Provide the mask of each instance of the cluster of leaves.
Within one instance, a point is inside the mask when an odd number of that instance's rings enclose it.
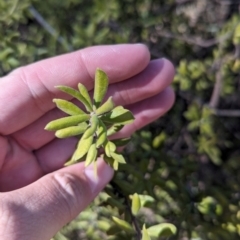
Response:
[[[115,106],[111,96],[102,104],[104,98],[106,94],[108,86],[108,78],[106,73],[102,69],[97,69],[95,75],[95,83],[94,88],[93,99],[92,101],[87,89],[83,84],[78,83],[78,91],[67,86],[57,86],[58,89],[68,94],[78,100],[84,105],[86,112],[73,103],[69,101],[61,99],[53,99],[59,109],[70,115],[50,122],[46,125],[45,129],[51,131],[56,131],[55,136],[59,138],[66,138],[80,135],[80,139],[74,152],[70,160],[66,162],[66,166],[85,160],[85,167],[94,164],[95,168],[95,173],[97,176],[96,159],[100,156],[111,166],[117,171],[120,163],[126,163],[124,158],[121,154],[117,152],[117,147],[123,147],[129,142],[130,138],[108,139],[119,131],[127,124],[133,122],[134,118],[131,112],[121,106]],[[101,194],[100,199],[102,199],[101,206],[106,206],[117,207],[119,214],[124,215],[124,219],[113,216],[112,223],[105,224],[105,230],[107,235],[114,235],[114,239],[118,238],[120,239],[136,235],[143,240],[150,240],[151,237],[156,238],[163,236],[170,236],[176,233],[176,228],[173,224],[167,223],[160,223],[147,228],[144,223],[141,230],[136,218],[141,208],[149,201],[154,201],[153,197],[146,195],[141,195],[136,193],[130,194],[127,198],[126,193],[134,193],[134,187],[129,187],[129,183],[123,179],[119,180],[115,179],[105,190],[105,194]],[[135,228],[130,224],[131,220],[134,221]],[[141,179],[135,179],[138,181]]]
[[[58,108],[64,112],[70,115],[70,116],[55,120],[52,121],[46,125],[45,129],[51,131],[56,131],[55,136],[59,138],[66,138],[80,135],[81,136],[74,153],[71,158],[65,165],[70,165],[85,160],[85,165],[86,167],[93,163],[96,170],[96,160],[100,155],[111,166],[117,171],[119,163],[126,163],[124,158],[121,154],[117,152],[117,147],[123,147],[131,138],[124,138],[109,140],[109,137],[122,129],[127,124],[133,122],[134,117],[130,111],[120,106],[115,107],[112,97],[109,97],[102,105],[102,102],[106,94],[108,87],[108,75],[102,70],[97,68],[95,76],[95,84],[94,88],[93,101],[91,99],[87,89],[83,84],[79,83],[78,86],[79,91],[67,86],[58,86],[57,88],[78,100],[84,105],[86,112],[73,103],[69,101],[61,99],[55,99],[53,100]]]
[[[239,66],[240,60],[239,21],[239,2],[232,0],[194,0],[190,1],[166,0],[161,1],[157,0],[69,0],[63,1],[49,0],[47,3],[39,0],[1,1],[0,34],[2,40],[0,44],[0,75],[5,74],[17,66],[62,53],[72,49],[77,49],[95,44],[101,44],[129,42],[143,42],[147,44],[153,58],[165,56],[174,61],[177,70],[174,85],[176,100],[174,107],[167,115],[134,135],[126,150],[125,158],[128,164],[121,164],[112,182],[87,210],[55,236],[56,240],[75,239],[140,239],[141,230],[150,228],[159,224],[173,223],[177,228],[177,232],[170,225],[165,232],[176,234],[164,236],[160,231],[154,236],[150,234],[151,239],[197,239],[201,240],[224,239],[238,239],[240,234],[239,226],[240,212],[240,180],[239,175],[240,165],[239,154],[240,136],[239,117],[240,101]],[[134,215],[132,200],[136,192],[141,203],[138,213]],[[135,232],[124,230],[117,222],[116,218],[126,221]],[[33,9],[37,10],[45,20],[56,31],[50,31],[46,24],[41,23]]]

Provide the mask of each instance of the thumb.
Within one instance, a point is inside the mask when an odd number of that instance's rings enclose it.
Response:
[[[104,161],[99,159],[97,163],[98,174],[97,178],[94,174],[94,171],[92,167],[85,168],[83,162],[60,170],[47,175],[43,177],[34,183],[16,191],[1,194],[3,197],[0,203],[0,211],[5,214],[0,220],[0,232],[5,234],[3,239],[25,239],[48,240],[60,229],[66,224],[77,216],[98,194],[111,179],[113,175],[113,171]],[[1,229],[4,225],[4,229]]]

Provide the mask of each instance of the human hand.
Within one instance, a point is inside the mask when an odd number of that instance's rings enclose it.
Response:
[[[74,150],[77,138],[56,139],[54,133],[43,130],[48,121],[61,117],[62,113],[57,109],[52,101],[53,98],[67,97],[53,86],[60,85],[75,87],[80,80],[90,91],[93,87],[93,80],[96,67],[103,69],[109,76],[110,84],[107,94],[112,96],[116,105],[128,105],[127,108],[132,111],[135,117],[134,123],[126,126],[120,132],[121,137],[127,137],[140,128],[148,124],[161,116],[170,109],[174,101],[174,94],[169,85],[173,79],[174,71],[172,64],[166,59],[150,61],[149,53],[146,47],[140,44],[125,44],[121,45],[101,46],[92,47],[45,60],[17,69],[0,80],[0,191],[0,239],[16,240],[14,239],[39,240],[50,239],[59,229],[78,215],[99,193],[111,179],[114,171],[102,160],[98,160],[98,176],[96,180],[92,167],[84,168],[84,162],[63,168],[63,164],[71,155]]]

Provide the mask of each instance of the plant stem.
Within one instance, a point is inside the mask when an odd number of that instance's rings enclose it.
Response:
[[[73,50],[71,46],[67,44],[66,40],[61,36],[58,36],[58,34],[56,30],[50,25],[36,9],[32,6],[30,6],[29,9],[30,12],[39,24],[49,33],[54,37],[56,37],[57,41],[63,46],[67,48],[68,51],[72,51]]]
[[[128,196],[123,193],[120,186],[112,180],[110,183],[114,189],[115,189],[119,196],[120,197],[124,198],[124,200],[126,204],[126,209],[129,213],[130,214],[132,223],[136,231],[136,240],[141,240],[142,238],[141,228],[140,227],[138,223],[137,219],[133,214],[131,210],[131,204],[130,204]]]

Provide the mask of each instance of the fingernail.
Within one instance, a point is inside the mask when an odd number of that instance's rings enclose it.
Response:
[[[91,189],[92,192],[95,192],[97,187],[98,187],[99,183],[99,179],[100,180],[98,175],[95,174],[97,173],[95,173],[93,164],[89,165],[89,166],[85,168],[85,174],[88,179],[89,185]]]
[[[86,177],[87,177],[92,193],[100,192],[105,185],[110,181],[113,175],[113,171],[111,167],[107,165],[104,161],[100,159],[100,160],[97,161],[97,175],[94,168],[94,164],[92,164],[89,166],[85,168],[84,172]]]

